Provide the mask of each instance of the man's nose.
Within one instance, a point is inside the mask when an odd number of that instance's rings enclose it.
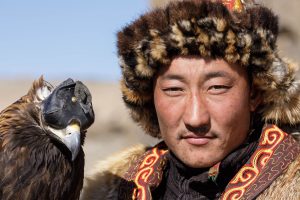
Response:
[[[183,120],[186,126],[193,129],[198,129],[202,127],[209,127],[210,123],[210,116],[207,107],[206,103],[200,95],[201,94],[191,94],[193,95],[189,96],[186,102],[185,110],[183,118]]]

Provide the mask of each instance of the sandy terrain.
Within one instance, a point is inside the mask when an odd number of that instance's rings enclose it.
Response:
[[[96,118],[94,123],[88,131],[86,141],[84,147],[86,158],[85,170],[87,175],[91,169],[92,169],[96,162],[106,157],[115,152],[119,151],[127,146],[139,143],[150,144],[154,144],[156,140],[153,139],[142,134],[142,130],[133,123],[130,118],[122,101],[118,84],[99,83],[91,82],[84,82],[89,88],[92,94],[94,109]],[[0,93],[1,91],[0,110],[1,110],[13,102],[26,93],[31,85],[31,81],[24,81],[16,80],[14,81],[0,81]],[[58,81],[49,81],[57,85]]]

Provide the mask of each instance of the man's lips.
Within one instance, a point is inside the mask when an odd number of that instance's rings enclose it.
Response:
[[[190,144],[192,145],[196,145],[198,146],[207,144],[208,142],[215,138],[216,137],[210,136],[205,136],[207,135],[202,136],[202,135],[191,134],[188,134],[184,135],[180,138],[186,141]]]

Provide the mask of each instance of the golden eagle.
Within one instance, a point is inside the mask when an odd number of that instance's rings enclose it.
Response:
[[[94,115],[90,93],[86,86],[79,81],[74,82],[72,79],[68,79],[55,88],[41,78],[35,81],[27,94],[5,109],[0,114],[0,199],[11,200],[35,200],[39,199],[48,200],[59,200],[78,199],[83,185],[84,167],[84,154],[82,147],[87,129],[94,121]]]

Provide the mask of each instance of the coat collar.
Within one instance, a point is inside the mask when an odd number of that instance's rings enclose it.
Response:
[[[232,199],[232,197],[239,199],[243,198],[250,199],[257,197],[261,193],[279,176],[281,175],[288,166],[296,157],[300,152],[300,145],[289,135],[274,125],[267,125],[264,129],[260,137],[258,146],[250,158],[242,168],[238,172],[229,183],[222,194],[221,199]],[[152,199],[151,192],[158,187],[162,180],[163,174],[167,161],[167,153],[168,151],[166,145],[162,142],[144,153],[129,169],[125,174],[124,177],[126,184],[120,187],[121,189],[126,185],[131,187],[131,194],[127,194],[128,199],[145,200]],[[128,188],[125,190],[129,191]]]

